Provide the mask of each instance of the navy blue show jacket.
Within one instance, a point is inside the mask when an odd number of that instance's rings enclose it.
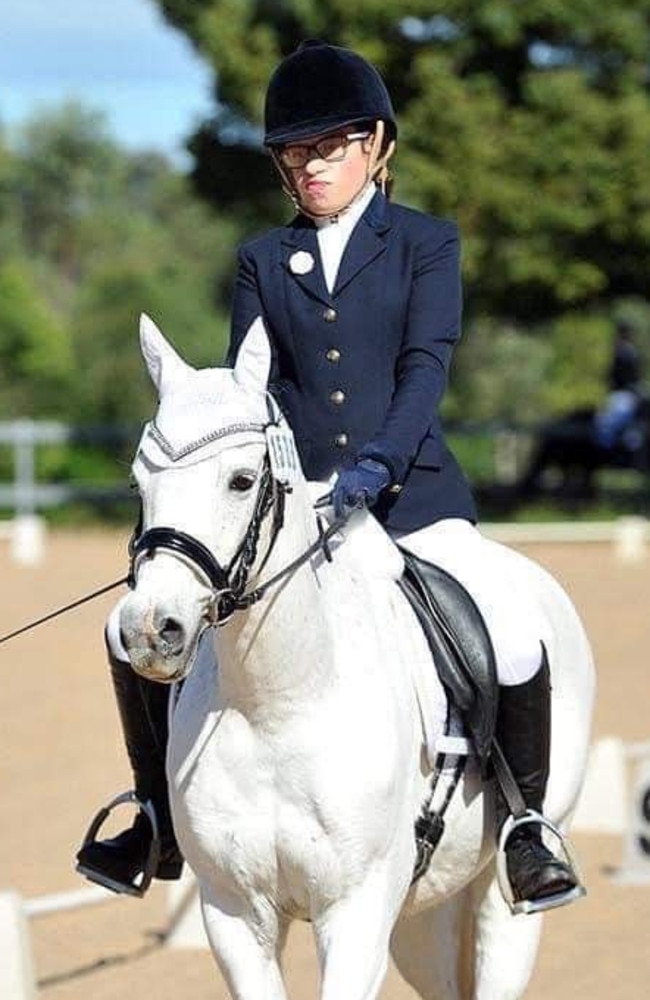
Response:
[[[392,485],[384,491],[372,511],[389,531],[410,532],[448,516],[476,520],[475,506],[467,482],[444,440],[438,409],[446,384],[450,358],[460,334],[461,298],[458,231],[455,222],[437,219],[390,202],[378,191],[355,227],[343,255],[332,293],[326,287],[314,223],[302,216],[241,246],[234,295],[229,360],[231,364],[252,321],[262,315],[271,340],[273,355],[271,388],[294,432],[305,476],[311,480],[327,480],[333,471],[353,464],[358,457],[371,457],[388,465]],[[303,251],[298,261],[313,266],[301,275],[294,254]]]

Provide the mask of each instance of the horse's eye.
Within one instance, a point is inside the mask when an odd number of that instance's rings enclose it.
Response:
[[[255,481],[255,476],[253,473],[245,472],[239,472],[234,475],[230,481],[229,485],[230,489],[239,492],[245,492],[251,489]]]

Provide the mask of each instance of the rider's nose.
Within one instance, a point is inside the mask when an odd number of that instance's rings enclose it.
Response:
[[[180,622],[171,617],[165,617],[161,621],[157,631],[157,644],[164,655],[176,655],[182,651],[184,644],[184,629]]]
[[[315,153],[313,154],[305,165],[303,169],[307,174],[312,175],[319,173],[325,168],[326,164],[324,160]]]

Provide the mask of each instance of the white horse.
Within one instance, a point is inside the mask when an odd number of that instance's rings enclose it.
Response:
[[[142,676],[163,682],[184,681],[172,717],[167,766],[174,824],[183,853],[198,879],[207,935],[232,996],[238,1000],[287,1000],[279,958],[292,919],[312,922],[320,967],[320,1000],[372,1000],[379,995],[390,952],[404,977],[424,1000],[515,1000],[523,994],[533,968],[542,915],[513,916],[503,900],[495,875],[494,791],[470,761],[448,809],[446,830],[427,873],[412,886],[415,856],[414,823],[427,793],[429,774],[425,729],[441,734],[447,705],[419,624],[395,581],[401,572],[401,555],[368,512],[357,512],[333,540],[331,562],[319,544],[313,490],[297,468],[280,523],[278,482],[269,472],[269,448],[277,471],[276,408],[266,395],[271,353],[261,320],[248,333],[234,369],[193,369],[177,355],[150,320],[142,317],[142,350],[161,401],[154,421],[145,429],[133,467],[142,497],[147,541],[136,560],[136,585],[121,607],[121,630],[133,666]],[[503,547],[508,568],[542,605],[554,685],[552,767],[545,808],[551,819],[563,824],[576,801],[585,768],[593,690],[593,667],[588,643],[573,607],[557,583],[531,561]]]

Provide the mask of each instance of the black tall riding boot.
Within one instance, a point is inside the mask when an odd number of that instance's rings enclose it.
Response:
[[[500,687],[496,736],[515,779],[527,808],[541,814],[549,771],[551,708],[549,667],[544,651],[540,668],[530,680],[520,685]],[[527,823],[515,829],[507,841],[505,849],[508,877],[515,902],[525,900],[534,902],[568,894],[579,886],[579,881],[570,866],[559,859],[543,844],[540,823]],[[497,816],[499,831],[511,813],[501,793],[497,801]]]
[[[172,880],[180,877],[183,861],[175,838],[170,811],[165,766],[165,759],[168,731],[168,709],[169,687],[138,676],[127,663],[114,658],[109,652],[109,663],[128,755],[133,773],[137,799],[141,802],[151,801],[155,811],[161,845],[160,856],[154,873],[155,878]],[[77,854],[77,869],[88,878],[118,891],[139,893],[136,888],[137,880],[146,867],[153,836],[151,822],[145,813],[140,811],[131,827],[114,838],[86,843]]]

